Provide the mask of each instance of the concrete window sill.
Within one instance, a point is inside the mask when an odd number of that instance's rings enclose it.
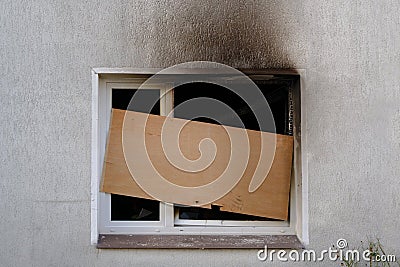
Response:
[[[263,249],[267,244],[268,248],[291,249],[300,249],[305,248],[296,235],[134,235],[112,234],[100,234],[98,241],[97,248],[102,249],[124,249],[153,248],[162,249],[160,248],[181,249],[225,249],[230,248],[253,249]]]

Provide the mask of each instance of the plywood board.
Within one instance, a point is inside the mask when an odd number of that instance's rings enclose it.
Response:
[[[221,206],[220,210],[265,217],[286,220],[288,216],[288,211],[293,148],[293,136],[288,136],[261,132],[230,127],[229,132],[225,131],[223,126],[199,122],[189,122],[181,119],[167,118],[172,126],[185,124],[179,135],[179,148],[187,159],[194,160],[200,157],[199,144],[202,139],[209,138],[215,143],[216,153],[212,164],[200,171],[195,172],[183,171],[175,166],[171,165],[163,151],[163,144],[172,142],[177,136],[171,136],[161,141],[161,130],[166,117],[128,111],[113,109],[103,172],[103,177],[100,190],[104,192],[149,199],[155,199],[148,194],[136,183],[131,174],[146,173],[146,170],[135,171],[132,167],[130,173],[124,154],[122,142],[122,133],[124,117],[127,112],[136,125],[142,124],[144,119],[147,123],[145,128],[146,150],[154,167],[160,175],[170,182],[185,187],[194,187],[204,185],[212,182],[225,171],[227,165],[232,159],[232,151],[246,151],[245,147],[249,148],[248,164],[243,171],[239,181],[227,194],[209,204],[201,206],[207,208],[213,205]],[[264,182],[253,192],[248,191],[258,163],[262,166],[264,162],[259,162],[261,139],[266,140],[276,140],[276,150],[270,170]],[[243,144],[230,149],[230,135],[244,133],[248,136],[249,146]],[[130,129],[126,128],[130,133],[123,138],[136,138],[138,133],[134,128]],[[207,154],[207,149],[213,149],[213,146],[204,146],[203,155]],[[148,156],[137,152],[134,157]],[[188,204],[174,201],[177,204]],[[243,152],[243,157],[247,154]]]

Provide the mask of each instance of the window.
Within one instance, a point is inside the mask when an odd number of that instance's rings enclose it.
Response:
[[[215,204],[209,208],[193,207],[182,205],[165,203],[154,200],[138,198],[120,188],[115,189],[118,194],[111,194],[99,192],[108,133],[111,123],[111,110],[129,110],[128,103],[133,94],[141,99],[140,103],[159,101],[151,110],[136,105],[132,110],[157,115],[167,115],[182,102],[197,97],[209,97],[220,100],[230,106],[239,114],[245,125],[235,125],[235,121],[221,117],[216,121],[201,117],[193,119],[211,124],[221,124],[255,130],[267,131],[270,129],[260,129],[245,104],[229,92],[210,84],[192,83],[174,87],[170,81],[141,86],[157,70],[115,70],[95,69],[92,74],[93,82],[93,111],[92,184],[92,243],[98,243],[99,248],[114,247],[246,247],[261,248],[266,243],[285,248],[297,248],[301,246],[300,239],[303,243],[307,243],[305,174],[301,154],[300,129],[301,112],[300,75],[296,72],[283,73],[275,71],[254,71],[245,73],[255,82],[269,102],[275,121],[277,134],[294,136],[293,164],[289,197],[288,215],[284,220],[280,219],[228,211]],[[176,109],[172,115],[177,118],[191,119],[190,111]],[[219,243],[209,243],[218,236]]]

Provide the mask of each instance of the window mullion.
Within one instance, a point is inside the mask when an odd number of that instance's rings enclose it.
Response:
[[[163,116],[168,116],[173,117],[173,84],[171,83],[166,83],[160,90],[160,115]],[[160,202],[160,208],[162,212],[159,214],[162,215],[159,220],[162,220],[166,228],[167,227],[173,227],[174,225],[174,205],[169,203],[164,202]]]

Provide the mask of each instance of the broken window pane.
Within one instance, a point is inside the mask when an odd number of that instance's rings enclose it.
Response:
[[[159,202],[157,201],[137,198],[112,194],[111,197],[111,220],[114,221],[159,221]]]

